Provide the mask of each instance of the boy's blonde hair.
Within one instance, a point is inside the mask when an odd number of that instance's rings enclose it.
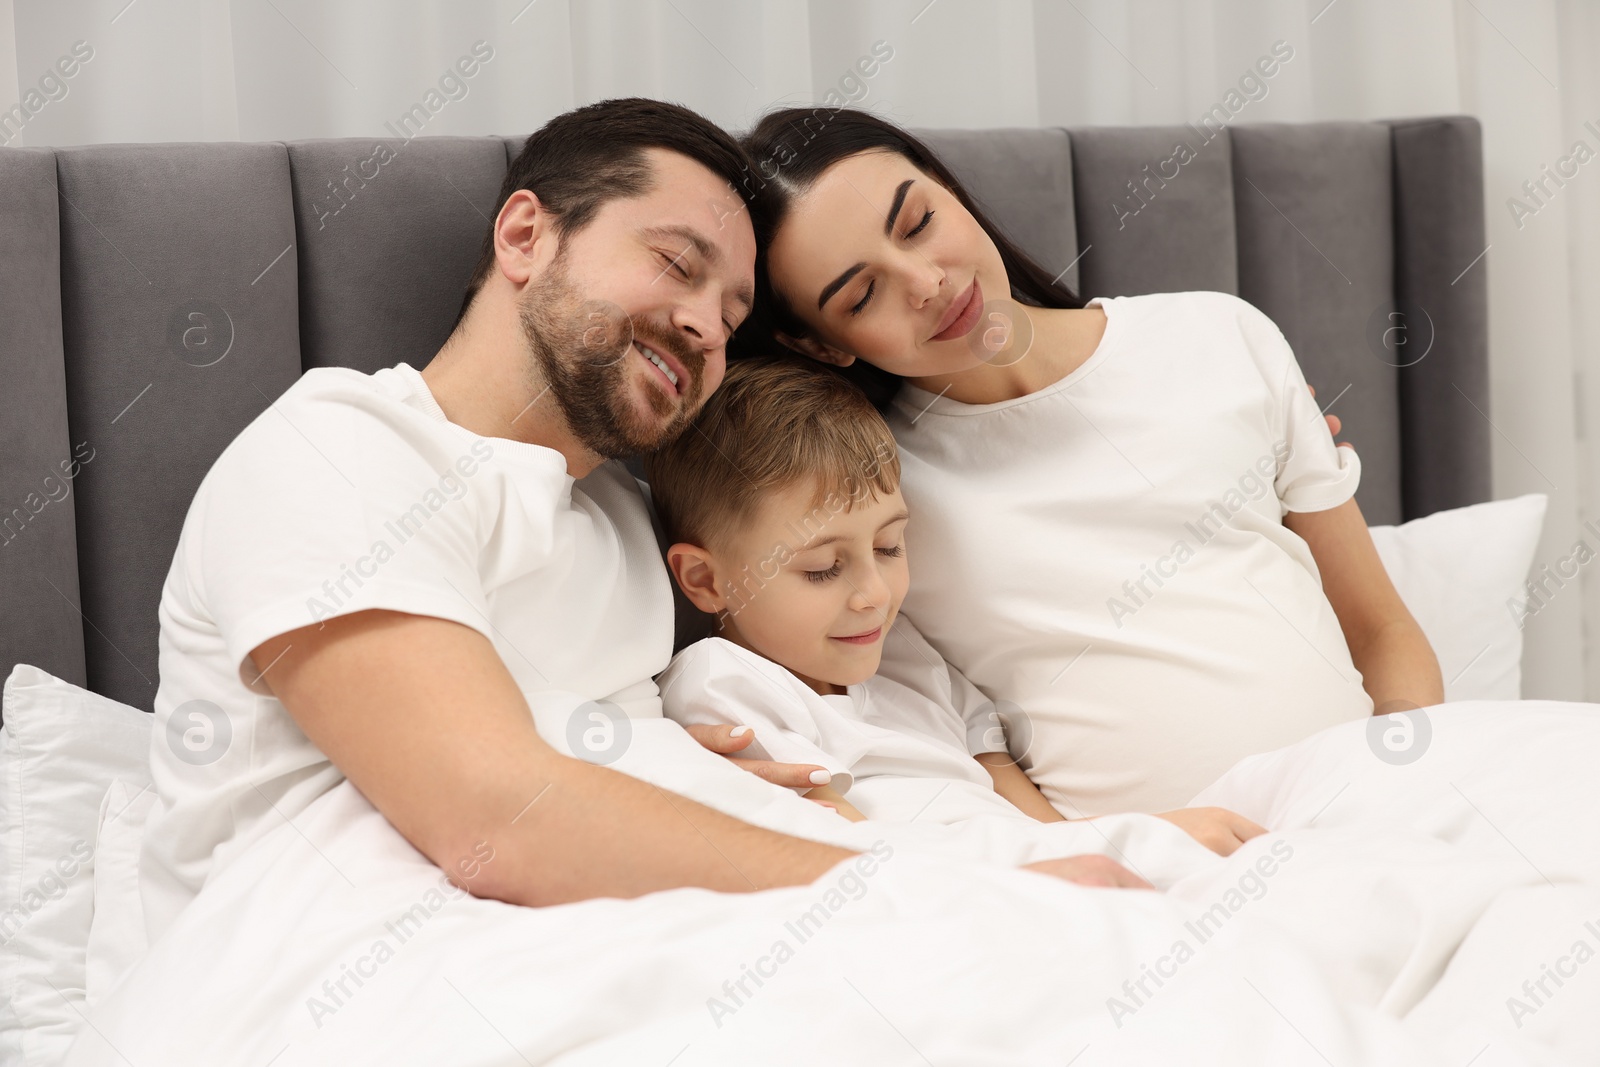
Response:
[[[764,497],[814,478],[818,487],[809,512],[847,510],[860,500],[898,489],[901,469],[894,439],[885,421],[858,387],[825,367],[807,365],[790,358],[752,358],[730,362],[722,385],[713,393],[693,423],[676,440],[642,458],[652,498],[670,542],[684,542],[707,548],[754,518]]]

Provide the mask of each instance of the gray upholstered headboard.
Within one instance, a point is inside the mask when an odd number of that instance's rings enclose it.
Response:
[[[220,450],[306,368],[339,364],[369,371],[405,360],[421,368],[447,336],[516,138],[421,138],[378,151],[374,139],[0,150],[0,673],[23,661],[136,707],[152,708],[157,676],[157,604],[185,512],[198,483]],[[928,132],[927,136],[1020,243],[1091,296],[1207,288],[1237,293],[1275,318],[1364,458],[1360,501],[1371,522],[1391,522],[1485,499],[1489,493],[1485,300],[1484,209],[1479,125],[1467,117],[1392,122],[1234,126],[1205,143],[1192,127]]]

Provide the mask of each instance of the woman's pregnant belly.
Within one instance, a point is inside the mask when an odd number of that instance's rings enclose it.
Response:
[[[1140,565],[1102,561],[1093,573],[1029,581],[989,574],[986,588],[963,594],[914,579],[904,610],[935,646],[1000,706],[1013,752],[1050,801],[1070,817],[1128,811],[1161,812],[1182,806],[1240,759],[1302,740],[1323,728],[1371,714],[1372,706],[1315,573],[1258,532],[1231,529],[1180,563],[1168,562],[1159,586]],[[963,603],[960,610],[941,610],[940,602]],[[1056,565],[1071,570],[1075,562],[1057,559]]]

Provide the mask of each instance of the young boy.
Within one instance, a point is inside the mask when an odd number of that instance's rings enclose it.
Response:
[[[716,618],[715,635],[684,648],[657,679],[666,715],[683,724],[727,724],[755,732],[745,756],[822,766],[808,795],[852,819],[951,822],[983,814],[1063,821],[1008,752],[1005,724],[992,703],[953,668],[898,613],[911,580],[903,535],[909,516],[899,489],[900,461],[885,421],[856,387],[833,373],[786,360],[736,361],[687,434],[644,460],[653,502],[668,535],[668,565],[689,601]],[[1222,809],[1191,809],[1164,816],[1224,855],[1262,829]]]

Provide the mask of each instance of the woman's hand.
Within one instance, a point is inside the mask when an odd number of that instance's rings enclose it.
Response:
[[[1021,868],[1089,887],[1154,889],[1150,883],[1104,855],[1088,854],[1040,861],[1026,865]]]
[[[1231,855],[1246,841],[1266,832],[1264,828],[1228,810],[1215,807],[1181,809],[1156,816],[1176,825],[1209,849],[1223,856]]]
[[[748,726],[706,725],[686,725],[686,730],[697,742],[710,751],[728,757],[733,764],[770,782],[787,787],[801,789],[827,785],[833,780],[831,773],[819,765],[792,764],[736,757],[731,754],[744,749],[753,742],[755,736]]]

